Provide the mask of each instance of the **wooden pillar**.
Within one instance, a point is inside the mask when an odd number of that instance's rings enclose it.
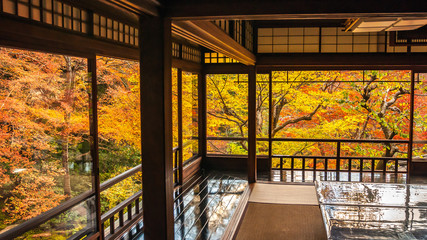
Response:
[[[206,75],[204,71],[202,70],[198,78],[198,93],[199,113],[198,117],[199,123],[198,125],[199,129],[199,152],[203,159],[207,158],[206,157],[207,151],[207,139],[206,141],[207,133],[207,116],[206,109],[207,111],[206,100]]]
[[[410,177],[412,173],[413,169],[412,168],[413,148],[414,126],[414,112],[415,92],[415,74],[413,70],[411,72],[411,76],[410,97],[410,112],[409,133],[409,137],[408,150],[407,157],[408,155],[407,172],[407,177],[406,182],[410,184]],[[417,77],[419,77],[418,75],[417,73]],[[398,167],[398,165],[394,167]],[[384,168],[386,167],[385,165]]]
[[[182,185],[183,183],[183,150],[184,152],[183,145],[183,134],[182,103],[182,69],[178,68],[177,71],[177,87],[178,117],[178,146],[179,150],[177,154],[178,154],[178,164],[177,164],[179,169],[178,174],[178,184]],[[180,51],[182,51],[182,47],[181,46]]]
[[[141,79],[142,149],[143,200],[144,222],[144,236],[147,240],[170,239],[174,239],[173,194],[172,123],[172,104],[171,55],[171,23],[170,19],[159,17],[149,17],[140,19],[140,40],[141,52],[140,56],[141,66]]]
[[[91,155],[93,166],[93,177],[94,175],[93,184],[93,189],[95,193],[95,207],[96,231],[100,233],[100,237],[101,240],[103,239],[103,234],[101,234],[103,230],[101,224],[101,212],[100,189],[100,180],[99,157],[98,129],[98,121],[97,102],[98,98],[97,93],[98,93],[97,86],[97,75],[96,56],[91,56],[93,57],[87,59],[88,61],[88,71],[90,75],[91,86],[90,103],[89,108],[90,117],[89,115],[90,127],[90,141]]]
[[[257,170],[256,147],[256,72],[255,68],[251,68],[248,75],[248,134],[248,149],[249,147],[248,156],[248,162],[247,166],[248,172],[248,180],[250,184],[256,182],[257,174]]]

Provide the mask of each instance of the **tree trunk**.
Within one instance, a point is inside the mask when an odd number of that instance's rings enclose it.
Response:
[[[64,170],[64,195],[68,196],[67,197],[67,199],[71,198],[71,185],[69,169],[69,157],[68,146],[68,142],[67,138],[64,138],[62,142],[62,163]]]
[[[69,141],[68,139],[69,135],[70,113],[70,109],[64,108],[64,127],[62,139],[61,143],[62,145],[62,163],[64,170],[64,193],[67,197],[67,199],[71,198],[71,184],[69,166]],[[64,56],[64,58],[66,65],[66,71],[65,75],[66,79],[66,85],[64,98],[63,100],[65,104],[72,108],[73,108],[73,101],[74,79],[74,73],[70,57]]]

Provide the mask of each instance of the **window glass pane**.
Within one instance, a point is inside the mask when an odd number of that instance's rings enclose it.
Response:
[[[414,105],[414,130],[413,159],[426,161],[427,157],[427,123],[426,119],[427,111],[427,73],[420,73],[415,75],[415,82]]]
[[[371,70],[367,71],[284,71],[272,72],[272,138],[303,139],[299,140],[273,141],[272,154],[288,156],[346,157],[395,158],[407,158],[407,143],[356,142],[359,140],[407,140],[409,136],[410,71],[382,71]],[[386,163],[388,171],[394,168],[394,161],[375,160],[375,170],[383,170]],[[326,142],[321,139],[346,139],[357,140],[354,142]],[[305,142],[304,139],[313,139]],[[418,105],[422,110],[422,104]],[[348,168],[348,163],[344,168]]]
[[[98,105],[99,152],[100,170],[101,183],[141,164],[141,136],[140,91],[139,63],[134,61],[117,59],[105,57],[97,57]],[[101,211],[105,212],[139,191],[142,186],[141,179],[141,171],[106,190],[101,193]]]
[[[173,135],[173,148],[178,147],[178,136],[179,138],[178,131],[178,69],[174,68],[172,68],[172,107]]]
[[[94,233],[96,228],[96,216],[95,197],[92,197],[82,202],[61,214],[53,218],[42,224],[38,227],[25,233],[16,239],[69,239],[71,236],[74,239],[84,239]]]
[[[182,72],[182,111],[183,139],[183,161],[187,160],[193,156],[198,154],[198,76],[199,75],[187,72]]]
[[[248,134],[247,128],[248,110],[248,75],[226,74],[217,74],[213,75],[207,75],[206,79],[207,83],[207,137],[224,137],[247,138]],[[247,154],[247,142],[242,140],[240,141],[218,141],[207,141],[208,152],[218,152],[232,154]]]
[[[0,230],[12,224],[18,224],[42,213],[77,195],[92,189],[92,163],[89,140],[89,107],[91,87],[87,72],[87,64],[86,59],[14,49],[0,48],[0,209]]]

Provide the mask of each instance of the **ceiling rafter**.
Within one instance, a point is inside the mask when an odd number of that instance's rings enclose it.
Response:
[[[242,63],[246,65],[254,65],[256,61],[255,55],[251,52],[238,43],[221,29],[219,28],[213,23],[209,21],[175,21],[172,25],[172,32],[177,35],[192,41],[211,50],[216,52],[221,53]]]

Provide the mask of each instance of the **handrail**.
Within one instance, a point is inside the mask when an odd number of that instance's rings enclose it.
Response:
[[[109,188],[127,178],[137,173],[138,172],[142,171],[142,164],[139,165],[120,174],[100,184],[100,190],[101,192]]]
[[[1,234],[0,235],[0,239],[13,239],[32,229],[33,229],[45,222],[70,209],[80,203],[94,196],[96,194],[91,190],[89,190],[49,210],[35,217],[30,219],[19,225]]]
[[[337,142],[356,143],[409,143],[409,140],[400,140],[380,139],[322,139],[302,138],[273,138],[270,140],[275,141],[285,141],[306,142]],[[269,141],[267,137],[265,141]]]
[[[35,217],[30,219],[15,227],[1,234],[0,235],[0,239],[12,239],[17,237],[28,231],[37,227],[47,221],[70,209],[80,203],[96,195],[93,190],[89,190],[51,209]],[[141,171],[142,171],[142,164],[140,164],[100,184],[100,191],[102,192],[129,177]],[[135,195],[140,193],[142,196],[142,190],[118,205],[114,208],[107,212],[107,213],[115,209],[119,206],[123,206],[123,202],[128,203],[128,200],[134,197]],[[176,153],[179,149],[179,147],[175,147],[172,152]]]
[[[304,138],[271,138],[271,141],[280,141],[301,142],[346,142],[353,143],[351,142],[358,143],[409,143],[409,140],[403,140],[399,139],[395,140],[385,139],[326,139]],[[248,138],[242,137],[208,137],[205,139],[210,140],[236,141],[247,140],[248,140]],[[258,141],[269,141],[269,139],[267,138],[257,138]],[[427,141],[417,141],[417,143],[427,143]]]
[[[120,203],[116,206],[105,213],[101,216],[101,222],[105,222],[106,221],[112,217],[117,213],[123,209],[134,201],[141,196],[142,196],[142,190],[139,191],[130,197]]]
[[[363,159],[364,160],[401,160],[399,161],[407,160],[407,158],[399,157],[401,158],[395,157],[364,157],[344,156],[317,156],[297,155],[282,155],[276,154],[278,155],[272,155],[272,158],[296,158],[294,159],[303,158],[307,158],[326,159],[330,159],[357,160]]]
[[[244,140],[243,141],[248,140],[247,136],[246,138],[244,137],[208,137],[205,139],[210,140],[218,140],[233,141],[240,141]]]
[[[172,149],[173,153],[175,153],[181,148],[177,147],[175,147]]]

